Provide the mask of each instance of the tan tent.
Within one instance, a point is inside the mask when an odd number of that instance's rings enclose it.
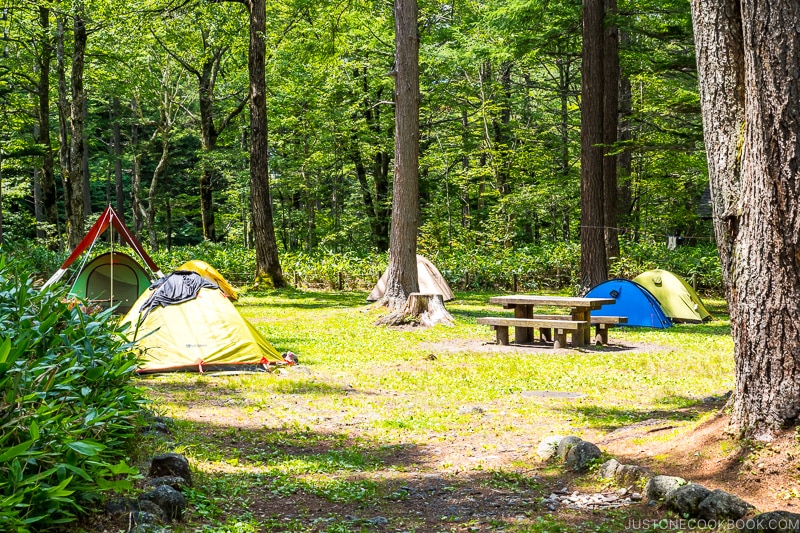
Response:
[[[217,284],[220,288],[230,299],[234,301],[238,299],[238,295],[230,284],[215,268],[203,261],[199,260],[190,260],[180,266],[177,270],[186,270],[196,272],[206,279]]]
[[[455,297],[447,282],[433,263],[421,255],[416,255],[417,263],[419,283],[419,292],[425,294],[441,294],[444,301],[449,301],[454,299]],[[368,297],[367,301],[376,301],[383,297],[386,287],[388,276],[388,268],[382,276]]]
[[[282,361],[280,354],[238,311],[222,291],[208,283],[201,285],[189,277],[201,278],[197,274],[177,271],[167,276],[167,280],[177,275],[188,277],[186,285],[193,281],[197,296],[188,295],[177,299],[175,303],[145,303],[152,297],[159,297],[160,285],[142,294],[121,322],[131,324],[128,337],[136,341],[136,347],[142,352],[138,372],[199,371],[240,369],[267,365]],[[168,286],[163,292],[168,297],[176,292]]]

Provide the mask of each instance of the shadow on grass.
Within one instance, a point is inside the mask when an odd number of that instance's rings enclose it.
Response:
[[[209,400],[215,404],[234,404],[243,403],[240,391],[232,386],[228,386],[224,379],[235,376],[242,379],[242,374],[228,373],[209,373],[202,376],[198,375],[193,379],[180,382],[163,380],[144,375],[138,385],[156,390],[161,394],[179,394],[195,396],[202,400]],[[266,393],[287,394],[345,395],[352,394],[353,388],[345,386],[339,387],[322,382],[312,381],[289,381],[277,380],[264,382],[262,391]],[[253,372],[254,377],[259,378],[264,376],[266,372]]]
[[[608,532],[621,530],[621,517],[613,511],[577,510],[550,511],[541,504],[542,498],[556,490],[566,491],[575,481],[575,475],[550,464],[532,470],[528,467],[492,468],[467,468],[453,474],[429,468],[436,450],[416,443],[384,444],[354,437],[345,432],[312,430],[307,427],[242,427],[215,420],[207,422],[177,421],[175,438],[189,453],[189,459],[196,471],[194,487],[188,492],[190,506],[185,518],[186,528],[214,525],[222,527],[206,531],[230,531],[221,524],[253,525],[258,531],[348,532],[377,531],[463,531],[492,531],[502,528],[511,531],[573,531],[578,524],[588,524],[592,531]],[[631,508],[625,518],[645,512],[651,515],[656,511]]]
[[[699,420],[703,414],[716,411],[722,406],[723,400],[706,401],[683,397],[669,397],[660,402],[681,406],[673,409],[634,409],[596,405],[566,406],[560,410],[566,413],[578,414],[587,426],[611,432],[639,424],[645,421],[683,422]]]
[[[337,291],[324,291],[285,289],[286,290],[254,293],[248,293],[249,301],[241,305],[245,307],[282,307],[287,308],[310,309],[332,307],[362,307],[368,304],[366,300],[367,293],[363,292]]]

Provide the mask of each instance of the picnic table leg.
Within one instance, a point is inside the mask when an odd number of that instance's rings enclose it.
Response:
[[[608,330],[605,324],[597,324],[595,328],[595,345],[604,345],[608,344]]]
[[[591,343],[591,329],[588,325],[591,319],[589,311],[584,311],[574,310],[571,314],[572,320],[579,321],[586,321],[588,326],[581,328],[572,335],[573,345],[578,346],[582,346]]]
[[[567,341],[567,334],[565,330],[559,329],[555,329],[554,332],[555,339],[553,345],[554,349],[557,349],[566,347]]]
[[[508,326],[494,326],[496,333],[496,340],[498,345],[504,345],[504,346],[509,344],[509,330]]]
[[[515,327],[515,343],[525,343],[530,342],[533,338],[533,328],[523,327]],[[533,314],[533,306],[529,305],[515,305],[514,310],[515,318],[532,318]]]

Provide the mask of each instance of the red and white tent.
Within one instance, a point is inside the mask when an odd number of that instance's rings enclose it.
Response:
[[[43,286],[42,289],[46,288],[60,280],[68,269],[85,251],[90,250],[96,241],[109,227],[113,227],[119,235],[136,253],[156,277],[164,277],[164,274],[144,249],[141,244],[127,227],[117,212],[109,205],[103,212],[95,223],[82,240],[60,267]]]

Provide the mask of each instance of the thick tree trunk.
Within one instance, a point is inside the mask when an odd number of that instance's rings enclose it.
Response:
[[[416,248],[419,219],[418,153],[419,147],[419,40],[417,23],[418,9],[417,0],[395,0],[396,62],[395,94],[396,108],[394,180],[389,265],[386,291],[381,303],[394,312],[378,322],[388,324],[401,317],[410,293],[418,292],[418,277],[416,257]]]
[[[581,291],[584,292],[607,279],[607,265],[604,226],[603,136],[603,123],[604,101],[603,97],[604,21],[604,0],[583,0],[583,51],[582,76],[581,133],[581,277],[580,281]]]
[[[70,248],[74,249],[80,242],[84,235],[84,178],[83,174],[84,146],[84,101],[85,97],[83,81],[87,35],[82,2],[78,2],[75,7],[76,11],[73,17],[73,41],[72,60],[70,80],[71,95],[70,112],[70,135],[68,185],[70,189],[69,201],[70,207],[67,232]]]
[[[697,45],[697,59],[715,227],[731,319],[735,360],[735,384],[731,425],[742,435],[769,440],[778,429],[799,423],[800,413],[800,309],[800,277],[797,266],[800,255],[800,174],[797,167],[800,130],[795,99],[786,96],[800,94],[800,75],[796,72],[800,59],[800,43],[795,37],[800,21],[800,7],[795,1],[777,0],[767,3],[750,0],[692,0],[692,9]]]
[[[617,226],[617,172],[618,156],[613,154],[617,140],[620,85],[619,39],[617,26],[613,19],[617,13],[617,0],[605,0],[605,13],[607,21],[605,25],[604,45],[603,92],[604,105],[603,118],[603,140],[604,148],[603,171],[604,195],[604,227],[607,259],[619,256],[620,249]]]
[[[252,203],[252,223],[256,252],[256,284],[278,287],[286,286],[279,260],[274,228],[269,183],[268,154],[268,139],[266,99],[265,65],[266,47],[265,41],[266,23],[265,0],[251,0],[249,4],[250,22],[250,38],[248,62],[250,85],[250,184]]]

